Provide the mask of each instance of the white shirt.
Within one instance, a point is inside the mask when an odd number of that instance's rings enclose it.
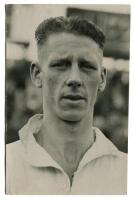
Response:
[[[87,195],[116,194],[127,194],[127,158],[126,154],[119,151],[102,133],[99,129],[93,127],[96,137],[95,141],[91,148],[87,151],[80,162],[77,170],[74,174],[73,178],[72,185],[70,185],[70,181],[68,176],[55,160],[37,143],[34,134],[38,134],[42,121],[42,115],[36,115],[30,119],[28,123],[23,127],[19,133],[20,137],[20,140],[16,142],[7,145],[6,154],[6,193],[15,195],[20,194],[42,195],[49,194],[49,195],[56,194],[61,194],[65,195],[70,194],[77,194],[75,195],[83,194]]]

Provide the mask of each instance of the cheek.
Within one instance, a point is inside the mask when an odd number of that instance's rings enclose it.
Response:
[[[87,85],[90,91],[93,90],[94,92],[96,88],[98,88],[100,80],[100,77],[98,73],[90,75],[87,77],[86,78]]]
[[[86,91],[87,89],[88,96],[90,103],[93,103],[93,105],[95,101],[96,101],[98,89],[99,85],[100,79],[98,74],[95,75],[91,77],[91,76],[87,78],[87,82],[86,87],[87,85]]]
[[[52,77],[46,76],[44,79],[43,83],[44,91],[44,95],[49,97],[50,99],[50,96],[54,96],[52,95],[54,90],[55,90],[55,82]]]
[[[44,89],[44,95],[47,97],[45,98],[49,98],[54,99],[56,96],[58,92],[59,85],[60,79],[54,74],[46,74],[48,75],[44,76],[43,81],[44,79],[43,83]]]

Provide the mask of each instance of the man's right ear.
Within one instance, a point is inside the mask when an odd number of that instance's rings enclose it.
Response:
[[[31,79],[33,83],[36,87],[41,88],[42,86],[42,74],[40,66],[39,67],[38,63],[32,63],[30,67],[30,73]]]

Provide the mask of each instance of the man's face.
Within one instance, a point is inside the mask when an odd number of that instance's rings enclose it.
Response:
[[[43,101],[44,113],[50,113],[55,116],[63,120],[70,121],[79,121],[93,112],[94,104],[96,99],[98,88],[102,80],[102,70],[101,66],[102,58],[102,50],[98,46],[93,40],[86,37],[76,35],[69,33],[59,33],[50,35],[43,47],[42,45],[39,55],[39,59],[41,67],[42,73],[42,83]]]

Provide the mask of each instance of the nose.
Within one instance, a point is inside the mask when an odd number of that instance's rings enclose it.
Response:
[[[80,87],[82,85],[82,81],[81,80],[79,68],[77,64],[73,64],[71,68],[71,69],[70,73],[66,82],[67,86],[72,87]]]

